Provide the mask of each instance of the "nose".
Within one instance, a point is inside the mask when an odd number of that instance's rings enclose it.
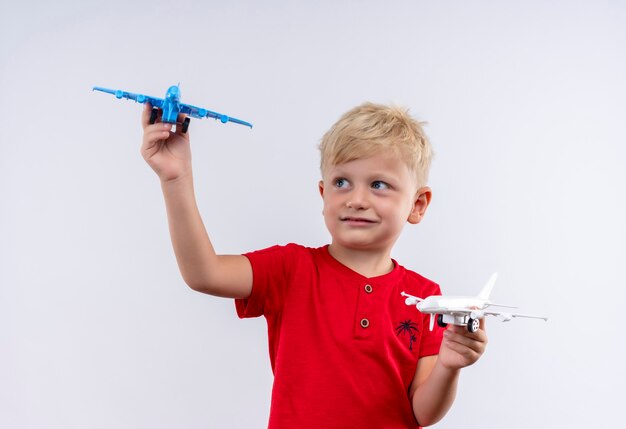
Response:
[[[358,210],[365,210],[369,208],[369,203],[367,197],[367,191],[362,189],[361,187],[355,187],[355,189],[347,196],[346,207],[351,209]]]

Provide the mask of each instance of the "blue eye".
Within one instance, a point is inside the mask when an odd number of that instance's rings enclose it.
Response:
[[[389,189],[389,185],[382,181],[374,181],[371,185],[372,188],[378,190]]]
[[[344,178],[338,178],[334,180],[334,186],[338,188],[344,188],[348,186],[348,181]]]

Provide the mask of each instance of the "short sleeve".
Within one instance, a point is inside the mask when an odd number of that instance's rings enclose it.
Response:
[[[419,357],[420,358],[439,354],[439,351],[443,337],[443,333],[445,329],[440,327],[435,321],[432,331],[430,329],[430,322],[431,314],[423,314],[423,324],[424,328],[420,344]],[[440,287],[436,283],[431,283],[432,287],[424,296],[441,295]]]
[[[248,318],[266,316],[281,309],[299,253],[305,248],[296,244],[289,244],[285,246],[274,246],[264,249],[244,254],[250,261],[253,273],[253,283],[251,295],[245,299],[235,299],[237,313],[240,318]]]

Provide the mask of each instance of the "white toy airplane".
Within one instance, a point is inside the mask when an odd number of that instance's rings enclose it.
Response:
[[[509,321],[513,318],[520,317],[542,319],[548,321],[547,317],[508,313],[497,311],[485,311],[486,308],[493,306],[511,308],[516,308],[516,307],[494,304],[489,301],[489,297],[497,278],[497,273],[494,273],[477,296],[452,296],[434,295],[423,299],[402,292],[401,295],[407,298],[405,301],[406,305],[415,305],[420,312],[431,315],[430,322],[430,331],[434,328],[435,315],[439,327],[446,327],[448,323],[461,326],[466,326],[470,332],[476,332],[479,328],[479,320],[486,315],[498,316],[503,321]]]

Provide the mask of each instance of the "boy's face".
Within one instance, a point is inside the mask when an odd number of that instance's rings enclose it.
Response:
[[[332,245],[341,247],[345,249],[390,251],[407,221],[411,223],[418,223],[422,218],[430,201],[431,191],[426,187],[418,188],[415,177],[406,164],[395,155],[380,153],[368,158],[359,159],[336,165],[327,165],[323,170],[323,179],[319,184],[324,203],[323,213],[326,225],[332,236]]]

